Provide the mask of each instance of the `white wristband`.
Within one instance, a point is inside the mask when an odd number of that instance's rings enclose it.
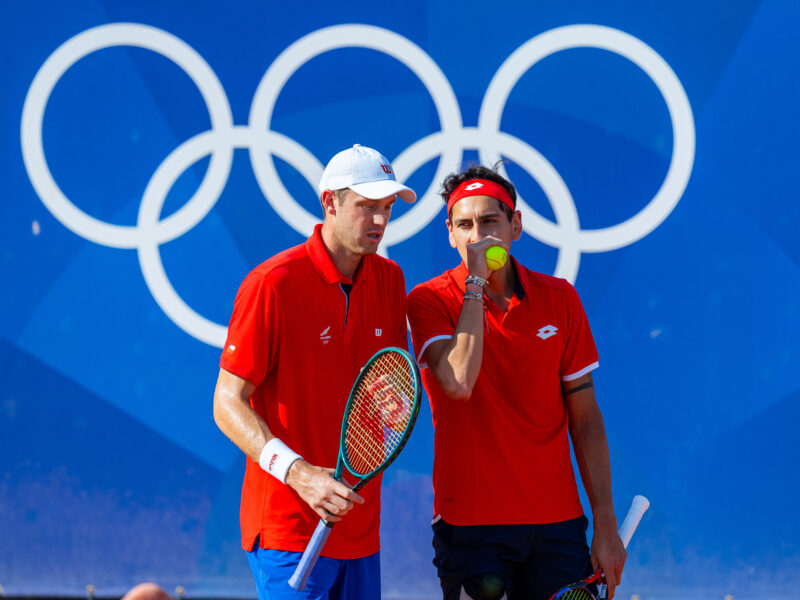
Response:
[[[302,457],[293,451],[279,439],[275,437],[265,444],[259,456],[259,464],[264,471],[276,478],[283,483],[285,483],[287,474],[291,465]]]

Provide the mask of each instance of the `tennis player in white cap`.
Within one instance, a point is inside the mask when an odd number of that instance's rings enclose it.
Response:
[[[327,599],[370,600],[380,598],[379,527],[380,508],[380,479],[371,481],[357,494],[330,476],[337,461],[340,427],[349,391],[362,365],[377,351],[388,346],[407,347],[405,281],[397,264],[376,254],[397,197],[411,203],[417,199],[413,190],[397,182],[390,162],[376,150],[356,144],[331,158],[318,185],[324,218],[305,243],[277,254],[254,269],[243,281],[237,295],[222,356],[214,401],[214,417],[221,430],[247,455],[240,514],[243,548],[247,553],[260,599]],[[336,523],[304,591],[294,590],[287,584],[320,518]]]

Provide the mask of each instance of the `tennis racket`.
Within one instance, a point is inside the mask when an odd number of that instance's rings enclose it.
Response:
[[[603,575],[602,571],[598,570],[587,578],[563,587],[551,596],[549,600],[598,600],[592,591],[589,585],[601,579]],[[633,500],[630,508],[619,530],[619,535],[626,549],[643,515],[650,506],[649,500],[642,495],[636,495]]]
[[[341,482],[344,467],[358,479],[352,490],[357,491],[371,479],[388,467],[401,451],[409,437],[418,414],[421,391],[419,370],[413,358],[404,350],[390,346],[376,353],[363,367],[351,391],[343,418],[337,464],[334,477]],[[293,575],[289,580],[289,585],[296,590],[304,590],[309,576],[331,531],[333,523],[321,519]]]

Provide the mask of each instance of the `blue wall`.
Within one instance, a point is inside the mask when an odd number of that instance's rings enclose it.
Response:
[[[800,565],[797,452],[791,439],[800,419],[800,391],[796,379],[800,342],[800,215],[796,177],[800,56],[796,33],[800,10],[793,0],[742,1],[724,4],[682,1],[473,2],[339,3],[181,3],[133,1],[3,3],[0,9],[0,131],[2,138],[0,228],[0,583],[7,594],[81,594],[88,583],[101,594],[116,594],[147,578],[191,595],[255,595],[238,541],[237,508],[244,457],[213,425],[211,403],[219,352],[236,288],[246,272],[273,253],[302,241],[319,215],[315,184],[328,157],[355,142],[379,148],[423,199],[412,208],[399,207],[382,251],[403,266],[409,287],[455,265],[436,192],[442,175],[463,161],[508,159],[508,173],[521,192],[525,233],[512,251],[526,266],[572,280],[582,296],[602,359],[595,379],[611,445],[615,503],[622,514],[636,492],[653,502],[632,545],[621,594],[650,598],[769,597],[797,588]],[[432,428],[427,406],[408,449],[386,476],[382,553],[385,597],[437,597],[430,545]]]

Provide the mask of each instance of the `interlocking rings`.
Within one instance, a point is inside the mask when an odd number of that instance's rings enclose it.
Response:
[[[298,233],[308,236],[318,220],[294,200],[280,181],[273,159],[274,154],[292,165],[315,188],[324,166],[300,144],[270,129],[273,108],[286,82],[302,65],[318,55],[338,48],[357,47],[380,51],[398,60],[416,74],[432,96],[442,128],[411,145],[392,161],[399,180],[404,180],[428,161],[441,156],[433,182],[412,208],[387,226],[382,252],[422,231],[443,207],[434,187],[452,167],[461,161],[464,150],[478,149],[483,163],[494,163],[503,155],[527,170],[542,188],[553,208],[556,224],[540,216],[520,198],[517,205],[523,214],[523,228],[529,235],[560,250],[554,274],[575,281],[582,252],[603,252],[631,244],[652,232],[672,211],[682,195],[693,167],[695,144],[694,120],[684,89],[671,68],[654,50],[633,36],[611,28],[592,25],[566,26],[540,34],[522,45],[504,62],[490,83],[480,111],[478,127],[463,127],[457,96],[436,63],[420,48],[395,32],[369,25],[342,25],[323,28],[300,39],[287,48],[267,70],[255,93],[247,126],[235,126],[227,96],[213,70],[197,52],[180,39],[160,29],[140,24],[109,24],[83,31],[60,46],[39,69],[27,94],[22,114],[21,139],[23,159],[31,182],[44,204],[61,223],[77,234],[96,243],[117,248],[136,248],[144,278],[155,300],[172,321],[198,340],[222,348],[227,329],[198,314],[180,298],[165,273],[158,246],[185,234],[206,216],[216,203],[227,182],[235,148],[248,148],[256,179],[271,207]],[[559,51],[579,47],[598,48],[617,53],[640,67],[655,83],[666,102],[673,128],[673,149],[669,170],[659,190],[645,208],[619,225],[595,230],[581,230],[576,208],[566,184],[545,157],[523,141],[499,130],[504,105],[520,77],[540,60]],[[212,128],[184,142],[161,163],[144,191],[136,226],[119,226],[99,221],[77,208],[61,191],[49,170],[43,151],[42,127],[45,108],[56,83],[73,64],[95,51],[114,46],[136,46],[160,53],[183,69],[196,84],[208,108]],[[159,216],[170,189],[188,167],[210,154],[210,165],[197,191],[182,208],[161,221]]]

